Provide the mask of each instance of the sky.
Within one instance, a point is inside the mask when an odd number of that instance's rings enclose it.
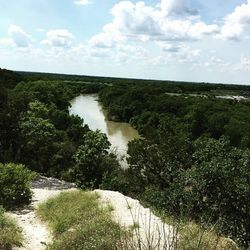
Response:
[[[141,1],[91,0],[0,0],[0,67],[15,70],[101,76],[169,80],[245,84],[250,84],[250,0],[147,0]]]

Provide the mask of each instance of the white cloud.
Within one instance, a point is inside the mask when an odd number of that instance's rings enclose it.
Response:
[[[72,33],[65,29],[59,29],[55,30],[51,30],[47,32],[46,36],[46,40],[44,40],[40,43],[54,47],[70,47],[72,44],[72,40],[73,42],[74,37]]]
[[[249,25],[250,23],[250,0],[247,0],[247,2],[239,6],[237,6],[233,12],[225,17],[224,22],[224,24],[221,29],[221,33],[220,33],[219,37],[226,39],[237,40],[241,38],[247,25]]]
[[[14,39],[8,38],[3,38],[1,39],[0,40],[0,47],[14,47],[15,45],[14,41],[12,40]]]
[[[158,46],[162,49],[163,53],[161,53],[161,56],[156,56],[153,60],[154,65],[167,65],[165,64],[171,65],[175,65],[187,64],[187,67],[190,67],[192,65],[199,65],[201,62],[202,58],[202,54],[200,50],[196,48],[193,48],[188,46],[183,43],[173,43],[157,42]]]
[[[41,28],[37,28],[36,31],[39,32],[45,32],[45,29]]]
[[[98,34],[94,36],[89,40],[89,44],[94,47],[101,48],[112,48],[116,46],[116,42],[119,41],[121,42],[124,41],[124,38],[120,35],[113,32],[111,36],[111,34],[107,32],[103,32],[103,33]]]
[[[31,40],[31,36],[27,33],[20,27],[15,25],[11,25],[8,30],[8,34],[10,38],[14,42],[17,47],[28,47],[30,44]]]
[[[176,14],[177,15],[181,15],[185,14],[192,15],[197,15],[198,13],[198,11],[194,9],[192,9],[187,5],[187,1],[185,0],[162,0],[160,5],[163,13],[166,15]]]
[[[168,43],[164,42],[157,42],[157,45],[163,50],[161,51],[173,53],[177,53],[182,47],[180,44],[176,43],[172,44],[167,42]]]
[[[245,56],[241,56],[240,63],[239,62],[236,66],[235,64],[234,70],[239,71],[250,71],[250,59]]]
[[[86,5],[90,4],[90,1],[88,0],[77,0],[73,2],[77,5]]]
[[[147,40],[158,41],[179,41],[194,40],[202,38],[205,35],[215,34],[219,32],[219,27],[215,24],[207,24],[201,21],[198,16],[192,16],[197,12],[192,11],[185,5],[185,1],[181,0],[162,0],[160,6],[154,7],[146,5],[145,2],[141,1],[134,4],[132,1],[121,1],[112,8],[111,13],[113,16],[113,21],[110,23],[104,26],[102,33],[95,36],[89,41],[97,45],[111,47],[109,46],[114,46],[114,43],[126,40],[149,41]],[[186,15],[172,15],[172,13],[179,14],[186,12]]]

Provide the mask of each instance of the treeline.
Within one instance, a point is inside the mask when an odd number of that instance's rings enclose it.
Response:
[[[131,85],[132,87],[136,85],[139,87],[141,86],[144,87],[145,85],[163,89],[167,92],[178,93],[184,93],[201,92],[212,93],[218,91],[232,91],[236,94],[240,94],[249,96],[250,92],[250,86],[246,85],[226,84],[219,84],[221,83],[214,84],[203,82],[189,82],[179,81],[147,80],[141,79],[123,78],[105,77],[101,77],[81,75],[73,75],[59,74],[45,73],[23,72],[17,72],[28,81],[43,80],[60,80],[68,83],[70,82],[74,82],[74,84],[81,83],[89,83],[116,85],[122,85],[126,86]]]
[[[100,100],[108,110],[109,119],[128,122],[138,129],[140,133],[147,137],[156,130],[160,124],[161,120],[168,119],[172,122],[175,123],[185,131],[190,139],[194,140],[204,135],[217,139],[224,135],[229,137],[231,144],[236,147],[246,148],[250,147],[250,119],[249,115],[250,109],[250,102],[246,101],[226,100],[213,97],[197,97],[184,95],[176,96],[172,96],[165,93],[165,86],[161,87],[149,86],[144,87],[142,86],[115,86],[106,88],[99,93]]]
[[[203,224],[215,225],[219,232],[223,233],[232,238],[247,248],[250,243],[250,119],[250,103],[230,100],[223,100],[212,97],[172,96],[165,93],[165,86],[144,86],[118,85],[103,89],[99,94],[99,98],[108,111],[110,119],[129,122],[140,131],[142,139],[129,142],[128,155],[129,168],[121,173],[111,184],[111,189],[117,189],[143,200],[160,210],[177,218],[183,218],[192,219]]]
[[[14,88],[16,84],[22,80],[23,79],[22,75],[19,74],[12,71],[11,71],[5,69],[1,69],[0,67],[0,89],[6,88],[9,89]]]

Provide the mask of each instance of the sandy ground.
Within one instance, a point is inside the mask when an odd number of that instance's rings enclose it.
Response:
[[[31,204],[21,209],[16,210],[8,214],[13,218],[15,218],[17,222],[22,229],[24,238],[24,243],[23,247],[19,248],[14,248],[14,250],[44,250],[48,244],[52,241],[52,237],[50,231],[49,233],[48,227],[37,218],[35,211],[36,207],[41,203],[52,197],[54,197],[63,191],[75,190],[73,184],[60,181],[56,179],[52,178],[41,177],[32,183],[32,187],[33,195]]]
[[[143,207],[139,202],[139,201],[125,196],[118,192],[102,190],[94,190],[100,195],[100,201],[104,204],[110,204],[113,209],[112,213],[115,221],[116,221],[122,226],[126,228],[133,228],[133,239],[129,242],[133,245],[133,249],[150,249],[155,250],[172,249],[173,241],[175,233],[173,227],[165,224],[148,209]],[[20,248],[16,248],[13,250],[44,250],[52,240],[52,236],[46,224],[40,221],[35,212],[36,207],[41,203],[52,197],[54,197],[64,191],[76,190],[74,184],[69,183],[52,178],[40,177],[37,180],[33,182],[31,188],[33,192],[32,201],[30,205],[12,212],[8,214],[17,220],[17,222],[23,231],[24,239],[24,246]]]
[[[173,249],[174,247],[174,242],[176,242],[177,234],[172,226],[166,224],[162,222],[160,218],[154,215],[148,208],[144,208],[139,202],[139,201],[128,197],[118,192],[110,191],[98,190],[94,190],[99,194],[101,202],[112,205],[113,210],[113,214],[114,220],[122,226],[126,228],[133,228],[133,237],[132,241],[133,249],[141,249],[139,250],[148,249],[154,250]]]

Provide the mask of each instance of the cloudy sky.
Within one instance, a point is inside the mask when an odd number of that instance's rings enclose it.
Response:
[[[250,0],[148,0],[142,1],[94,0],[0,0],[0,67],[16,70],[66,73],[123,77],[215,82],[250,84]]]

